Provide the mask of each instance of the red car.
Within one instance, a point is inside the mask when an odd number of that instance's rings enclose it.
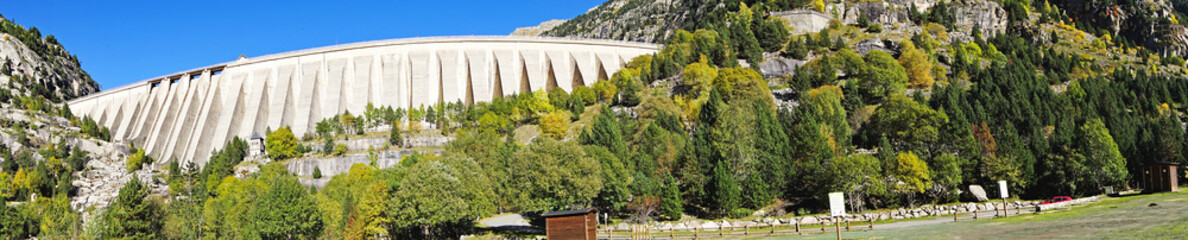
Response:
[[[1063,202],[1070,201],[1072,200],[1072,198],[1068,196],[1057,196],[1047,201],[1042,202],[1039,204],[1047,204]]]

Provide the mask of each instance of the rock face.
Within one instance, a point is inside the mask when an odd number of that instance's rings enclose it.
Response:
[[[612,0],[590,10],[584,14],[556,26],[544,32],[543,36],[610,39],[645,42],[657,42],[672,34],[689,20],[692,14],[714,6],[706,6],[700,1],[662,0]]]
[[[980,34],[986,37],[990,37],[1006,30],[1008,23],[1007,13],[998,3],[982,0],[975,0],[971,1],[966,1],[960,4],[954,4],[950,9],[953,13],[955,17],[955,26],[959,26],[965,32],[972,31],[972,26],[978,26],[981,30]]]
[[[0,33],[0,88],[8,89],[11,83],[14,88],[10,89],[14,94],[20,92],[33,93],[34,86],[46,86],[46,93],[51,100],[67,100],[99,91],[99,86],[80,66],[77,57],[70,55],[57,41],[52,35],[42,38],[34,27],[24,32],[6,32]],[[15,24],[0,16],[0,24],[7,26],[15,26]],[[23,40],[32,41],[27,43]],[[1,29],[10,29],[6,27]]]
[[[793,75],[796,69],[808,62],[803,60],[779,58],[768,58],[762,63],[760,63],[760,69],[765,78],[771,79],[785,76],[785,75],[789,76]]]
[[[73,144],[89,152],[92,159],[87,165],[86,170],[76,173],[75,180],[71,183],[78,188],[77,195],[71,199],[71,207],[84,213],[84,219],[88,219],[86,208],[105,208],[117,197],[121,188],[135,175],[147,186],[151,194],[166,195],[168,191],[168,186],[164,179],[157,178],[157,169],[163,169],[165,162],[159,161],[134,172],[128,172],[125,166],[125,160],[128,154],[127,148],[105,142],[80,139],[76,139]]]
[[[529,27],[523,27],[515,29],[511,34],[513,36],[539,36],[545,32],[550,30],[566,22],[567,20],[552,19],[552,20],[546,21],[537,26]]]
[[[5,108],[0,110],[0,121],[26,124],[30,126],[22,131],[0,131],[0,143],[10,147],[13,154],[23,151],[36,151],[46,148],[45,144],[55,143],[67,136],[66,143],[69,147],[87,152],[88,161],[84,168],[76,172],[71,184],[77,188],[76,196],[72,198],[70,203],[73,208],[86,214],[88,208],[104,208],[118,196],[119,189],[135,175],[139,177],[154,194],[164,194],[168,191],[164,180],[155,177],[157,169],[161,169],[165,163],[160,161],[135,172],[128,172],[125,166],[125,159],[129,152],[127,147],[83,136],[67,137],[78,134],[79,129],[70,125],[70,121],[64,118]],[[40,154],[32,154],[33,159],[37,161],[45,161]],[[25,141],[18,140],[22,138],[29,139]]]
[[[951,1],[947,9],[954,14],[955,20],[954,25],[959,29],[950,29],[950,31],[958,32],[968,36],[973,27],[977,26],[981,29],[980,33],[985,37],[989,37],[1006,30],[1008,23],[1007,12],[996,2],[981,0],[970,0],[966,1]],[[935,1],[915,0],[890,0],[875,2],[863,2],[855,3],[846,9],[842,22],[846,24],[857,24],[859,17],[865,15],[873,23],[888,25],[907,25],[911,24],[909,17],[910,5],[915,4],[918,11],[924,12],[930,10]]]

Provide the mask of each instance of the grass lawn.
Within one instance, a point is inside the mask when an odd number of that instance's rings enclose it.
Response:
[[[989,220],[942,223],[920,226],[892,229],[842,233],[842,238],[849,239],[1183,239],[1188,238],[1188,193],[1181,192],[1111,198],[1104,198],[1099,202],[1075,207],[1071,210],[1038,214],[1032,214]],[[835,234],[826,234],[798,235],[759,237],[752,239],[836,239]],[[1158,206],[1148,207],[1155,202]]]

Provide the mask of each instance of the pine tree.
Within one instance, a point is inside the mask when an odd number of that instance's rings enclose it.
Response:
[[[788,42],[788,46],[786,48],[786,54],[791,58],[803,60],[807,56],[808,50],[805,43],[801,38],[795,38]]]
[[[403,147],[404,143],[403,137],[401,133],[400,127],[395,125],[392,125],[392,130],[390,131],[390,135],[388,141],[390,145],[399,147]]]
[[[886,163],[891,163],[894,159],[896,157],[896,153],[894,149],[891,145],[887,137],[885,136],[881,136],[878,148],[878,157],[881,162]],[[888,164],[884,164],[884,169],[890,169],[894,166]]]
[[[668,176],[666,180],[665,187],[660,204],[660,215],[669,220],[679,220],[683,211],[683,205],[681,197],[681,192],[678,184],[672,176]]]
[[[761,208],[767,205],[774,198],[774,194],[772,193],[770,184],[766,180],[763,174],[759,171],[753,169],[744,181],[743,185],[745,194],[744,198],[745,202],[743,204],[745,208],[756,209]]]
[[[600,114],[595,120],[590,132],[587,136],[591,144],[597,145],[605,147],[618,157],[623,158],[627,156],[627,149],[622,132],[617,121],[614,116],[614,111],[604,105]]]
[[[708,195],[714,211],[715,215],[720,217],[729,216],[733,214],[735,210],[739,208],[741,204],[740,196],[741,192],[740,186],[734,177],[731,170],[725,163],[725,161],[717,161],[712,171],[713,173],[709,188]]]
[[[136,239],[158,239],[163,223],[163,215],[155,201],[145,199],[148,195],[148,190],[135,174],[132,179],[121,189],[117,198],[110,206],[104,218],[108,226],[103,233],[103,238],[109,239],[113,238]]]

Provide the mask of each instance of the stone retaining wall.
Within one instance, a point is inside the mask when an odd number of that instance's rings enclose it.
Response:
[[[779,224],[784,225],[797,223],[801,225],[832,224],[833,220],[824,215],[803,216],[765,217],[752,220],[695,220],[675,223],[671,222],[653,222],[644,224],[654,229],[662,231],[671,230],[714,229],[721,227],[763,227],[772,224]],[[884,220],[918,218],[951,214],[954,209],[961,213],[967,213],[974,210],[981,211],[993,210],[1001,207],[1002,201],[990,201],[981,203],[966,203],[940,206],[929,205],[911,209],[904,209],[886,210],[847,215],[841,218],[842,221],[861,222],[873,220],[877,221]],[[1029,201],[1007,202],[1009,209],[1036,207],[1039,202]],[[613,227],[620,230],[631,230],[631,225],[622,223]]]

